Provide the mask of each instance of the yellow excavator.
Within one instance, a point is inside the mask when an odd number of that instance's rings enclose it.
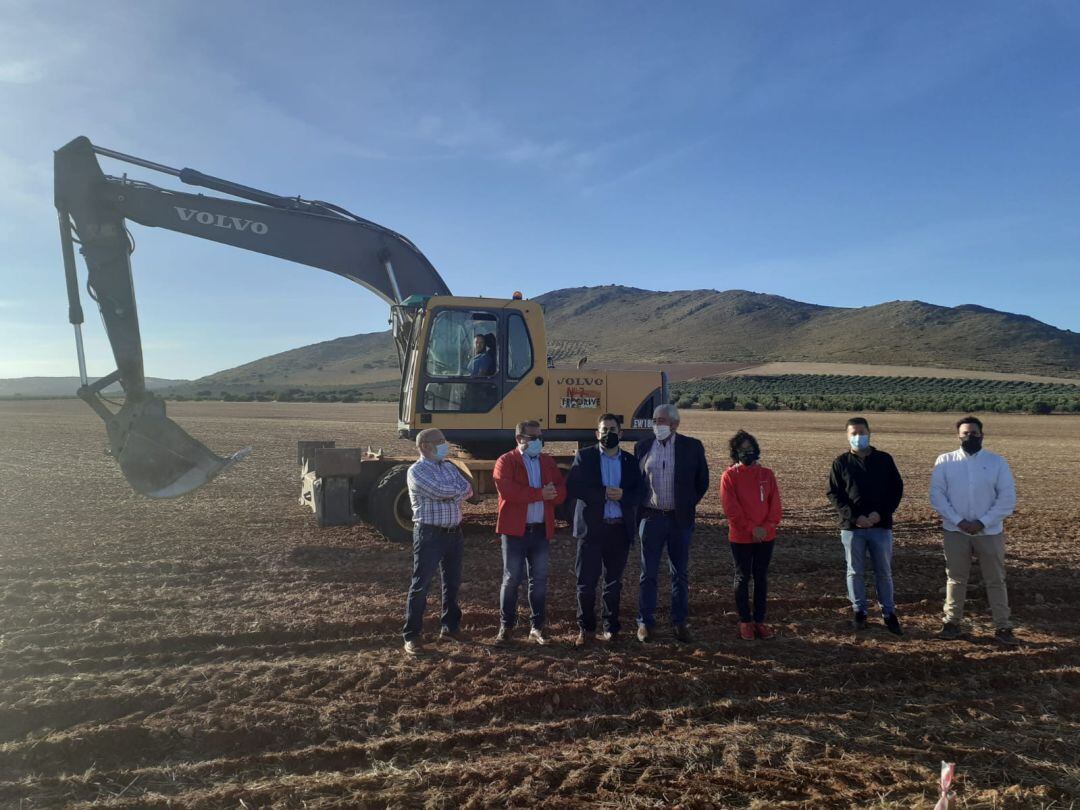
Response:
[[[397,433],[410,440],[423,428],[437,428],[464,452],[455,463],[470,477],[477,497],[493,494],[492,460],[514,444],[514,426],[521,420],[538,419],[547,441],[592,443],[598,415],[608,411],[623,417],[626,441],[643,437],[651,430],[654,407],[668,401],[667,376],[662,372],[551,368],[542,307],[516,293],[510,299],[455,297],[423,253],[408,238],[328,202],[276,195],[186,168],[178,169],[92,144],[81,136],[54,152],[54,188],[71,321],[74,327],[81,386],[77,393],[105,421],[110,451],[133,489],[153,498],[177,497],[200,487],[246,455],[247,449],[221,458],[167,417],[164,401],[146,388],[139,326],[130,259],[134,246],[126,222],[166,229],[330,271],[367,288],[390,304],[390,321],[401,373]],[[301,501],[314,511],[321,526],[347,524],[366,519],[390,539],[409,538],[412,518],[404,476],[416,453],[403,446],[397,455],[335,447],[332,442],[298,442],[302,484]],[[76,246],[86,262],[86,290],[100,308],[117,369],[94,383],[88,382],[81,330],[83,319],[75,254]],[[101,171],[99,156],[179,178],[182,183],[226,194],[228,198],[172,190]],[[125,391],[120,409],[110,409],[100,392],[117,381]]]

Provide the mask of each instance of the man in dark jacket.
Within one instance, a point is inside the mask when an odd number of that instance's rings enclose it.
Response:
[[[643,482],[639,529],[642,543],[638,627],[638,639],[644,643],[650,640],[655,619],[658,571],[663,550],[667,547],[671,580],[671,617],[676,640],[689,643],[691,637],[686,624],[688,613],[688,577],[689,553],[696,515],[696,506],[708,490],[709,476],[704,447],[700,441],[677,432],[680,420],[679,413],[675,406],[667,404],[656,407],[653,415],[654,435],[637,443],[634,451],[642,473]]]
[[[875,586],[885,625],[892,634],[903,635],[896,613],[891,568],[893,536],[893,515],[903,497],[903,481],[891,456],[871,446],[869,424],[865,418],[853,417],[847,421],[846,431],[850,449],[836,458],[832,465],[827,496],[837,511],[846,558],[848,595],[854,611],[852,626],[857,630],[866,629],[867,605],[865,582],[865,560],[869,553],[875,573]]]
[[[621,427],[617,416],[607,413],[599,417],[597,433],[598,445],[578,451],[567,479],[568,498],[580,500],[581,504],[575,515],[574,533],[578,540],[576,563],[578,620],[579,630],[576,645],[587,645],[596,635],[595,595],[601,572],[603,576],[603,641],[614,641],[620,629],[619,615],[622,578],[636,530],[641,479],[636,457],[620,449]]]

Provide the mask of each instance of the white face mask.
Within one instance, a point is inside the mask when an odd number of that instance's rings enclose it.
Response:
[[[654,425],[653,430],[657,439],[663,441],[667,439],[671,434],[671,427],[667,425]]]

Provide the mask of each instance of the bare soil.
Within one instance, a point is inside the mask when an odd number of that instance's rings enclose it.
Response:
[[[665,632],[648,647],[628,639],[580,652],[569,643],[575,631],[573,542],[565,533],[554,542],[549,605],[552,646],[492,647],[501,564],[491,503],[468,511],[463,594],[467,644],[435,642],[418,661],[402,655],[400,633],[412,553],[363,526],[320,530],[297,501],[296,440],[317,439],[408,450],[392,437],[392,406],[199,403],[169,405],[178,422],[221,453],[251,444],[254,456],[202,490],[178,501],[152,502],[130,493],[113,461],[102,454],[104,427],[81,402],[0,402],[0,806],[7,807],[603,807],[932,807],[941,760],[957,762],[957,808],[1074,807],[1080,792],[1080,652],[1076,573],[1080,557],[1080,418],[996,416],[987,421],[987,446],[1011,460],[1021,501],[1009,524],[1009,586],[1022,647],[995,647],[980,585],[969,594],[970,634],[959,643],[937,641],[944,575],[938,527],[927,501],[928,476],[936,454],[952,448],[952,415],[873,415],[876,444],[894,454],[908,485],[896,535],[894,574],[905,637],[893,638],[879,625],[857,635],[848,629],[842,551],[824,492],[828,463],[844,446],[840,415],[689,412],[682,429],[705,440],[718,481],[728,436],[741,425],[756,434],[786,496],[785,519],[772,567],[770,617],[781,635],[770,643],[735,640],[730,553],[716,491],[704,501],[692,556],[691,597],[693,644],[679,645]],[[632,629],[639,568],[634,554],[627,572],[622,619]],[[438,630],[432,602],[426,628]]]

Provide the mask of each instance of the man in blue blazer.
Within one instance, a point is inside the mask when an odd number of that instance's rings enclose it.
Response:
[[[596,434],[599,444],[578,451],[567,479],[568,498],[580,501],[575,516],[574,534],[578,539],[576,563],[578,621],[579,629],[576,644],[581,647],[591,642],[597,635],[595,603],[597,584],[603,574],[603,631],[601,639],[614,642],[620,629],[619,613],[622,579],[635,534],[641,481],[638,463],[633,455],[620,449],[621,425],[615,415],[606,412],[600,417]]]
[[[687,625],[689,553],[696,515],[696,506],[708,491],[709,473],[704,448],[699,440],[677,433],[680,420],[679,411],[672,404],[657,406],[653,414],[654,436],[640,441],[635,448],[643,479],[639,529],[642,543],[638,627],[637,638],[644,643],[651,639],[655,622],[658,571],[663,550],[667,548],[671,577],[671,618],[676,639],[683,642],[692,641]]]

